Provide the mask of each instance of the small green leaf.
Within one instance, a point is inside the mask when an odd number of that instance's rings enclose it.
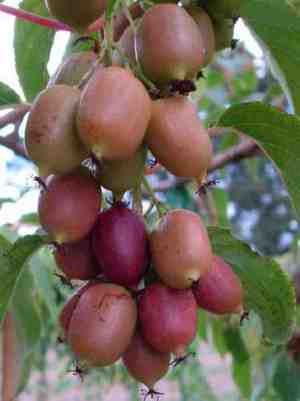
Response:
[[[115,9],[120,2],[120,0],[108,0],[107,7],[106,6],[106,11],[105,15],[108,20],[110,20],[112,17]]]
[[[294,325],[296,314],[296,310],[295,291],[291,279],[280,267],[276,262],[268,258],[260,256],[251,250],[248,245],[236,239],[231,235],[230,231],[222,228],[210,227],[209,233],[214,253],[224,258],[232,267],[241,280],[245,293],[245,305],[246,309],[253,310],[259,315],[262,321],[265,336],[274,344],[282,344],[286,342],[291,335]]]
[[[17,284],[24,267],[29,258],[43,245],[44,241],[43,237],[36,235],[30,235],[19,239],[11,246],[9,242],[2,236],[0,236],[0,267],[1,265],[0,274],[0,324],[1,324],[12,299],[14,295]]]
[[[284,88],[288,86],[297,114],[300,114],[300,84],[299,79],[300,57],[300,49],[299,45],[300,39],[300,16],[296,14],[292,8],[288,6],[287,1],[277,0],[245,0],[241,9],[241,15],[250,27],[269,49],[273,58],[284,76],[279,76],[282,74],[276,74]],[[277,66],[273,69],[278,69]]]
[[[281,401],[295,401],[300,399],[300,379],[299,381],[300,373],[300,367],[296,363],[289,359],[285,353],[278,361],[277,368],[275,374],[273,378],[273,385]]]
[[[253,138],[273,162],[282,176],[295,208],[300,217],[300,188],[299,184],[300,180],[300,119],[294,116],[279,111],[273,107],[257,102],[252,103],[247,103],[234,106],[227,110],[221,117],[218,124],[222,126],[235,128]]]
[[[224,335],[224,322],[219,318],[213,318],[211,319],[212,337],[214,346],[219,354],[223,357],[228,351],[227,346]]]
[[[21,100],[18,94],[12,89],[8,86],[2,82],[0,82],[0,106],[3,106],[16,104],[20,103]]]
[[[14,42],[16,69],[27,100],[32,101],[38,93],[46,87],[49,78],[47,70],[47,65],[55,33],[53,30],[18,19],[16,19],[15,28]],[[49,16],[43,0],[24,0],[20,3],[19,7],[29,12],[43,16]]]

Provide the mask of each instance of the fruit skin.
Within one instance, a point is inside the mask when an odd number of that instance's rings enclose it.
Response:
[[[98,218],[97,223],[93,231],[93,248],[98,262],[103,270],[104,275],[113,282],[128,287],[136,287],[146,271],[148,263],[148,238],[144,223],[141,217],[131,210],[127,208],[125,204],[118,202],[111,208],[101,213]]]
[[[116,196],[121,195],[128,190],[136,188],[140,185],[143,176],[146,159],[147,150],[143,145],[130,159],[123,161],[106,161],[104,160],[102,164],[97,173],[97,180],[101,186],[113,192]]]
[[[57,246],[54,254],[56,263],[57,265],[64,274],[69,279],[88,280],[97,277],[101,273],[101,269],[98,265],[96,261],[95,257],[93,253],[92,246],[91,236],[90,235],[79,241],[74,243],[61,245]]]
[[[173,174],[180,177],[197,178],[200,182],[206,175],[212,159],[212,145],[207,131],[199,120],[196,107],[185,96],[178,96],[170,98],[156,100],[152,104],[152,114],[146,136],[146,142],[156,159]]]
[[[102,69],[96,71],[83,91],[81,98],[77,116],[77,122],[80,138],[86,146],[98,159],[115,160],[125,160],[131,158],[142,144],[147,127],[150,119],[151,109],[151,100],[146,90],[141,82],[133,76],[133,74],[123,68],[114,66]]]
[[[231,313],[237,313],[241,312],[243,300],[243,289],[240,281],[238,277],[227,263],[219,256],[214,256],[213,258],[212,269],[193,286],[193,292],[198,305],[200,307],[213,313],[221,315]]]
[[[50,176],[46,182],[47,190],[42,190],[39,199],[38,206],[38,210],[41,226],[45,229],[55,242],[59,244],[79,241],[89,234],[96,221],[101,204],[101,194],[97,188],[96,181],[92,178],[88,176],[83,176],[77,173],[71,173],[63,176]]]
[[[39,176],[47,176],[51,174],[61,174],[68,173],[81,164],[82,161],[88,157],[88,152],[80,141],[77,133],[75,117],[80,96],[80,92],[78,89],[64,85],[56,85],[41,92],[34,102],[30,112],[26,128],[25,137],[25,143],[27,152],[32,161],[39,166]]]
[[[152,80],[160,85],[167,83],[171,80],[178,79],[193,79],[204,65],[205,51],[201,34],[194,20],[183,8],[173,4],[160,4],[152,7],[145,13],[138,28],[136,40],[138,56],[141,64],[146,75]]]
[[[77,85],[88,71],[93,67],[97,59],[97,54],[93,51],[84,51],[82,52],[75,53],[70,56],[60,65],[58,69],[49,81],[48,86],[63,84],[73,86]]]
[[[170,287],[179,289],[188,288],[195,282],[207,274],[211,268],[212,260],[212,253],[207,231],[199,215],[191,211],[180,209],[173,209],[163,216],[150,236],[150,249],[155,270],[163,282]]]
[[[178,356],[184,355],[184,349],[195,339],[197,324],[197,305],[191,290],[183,290],[173,289],[165,286],[161,283],[155,283],[145,289],[140,298],[138,305],[139,316],[141,327],[141,331],[144,338],[153,348],[160,352],[170,352],[174,353]]]
[[[66,24],[75,29],[79,32],[85,32],[89,25],[102,15],[105,10],[106,6],[106,0],[77,0],[75,5],[73,0],[45,0],[46,5],[50,13],[51,14],[60,21]]]
[[[201,33],[202,38],[205,51],[204,66],[208,65],[212,60],[215,54],[216,48],[216,42],[213,23],[211,19],[204,9],[200,7],[195,6],[191,6],[185,9],[192,17],[196,23]]]
[[[74,311],[69,325],[68,336],[68,341],[73,352],[76,358],[86,362],[91,366],[106,366],[112,364],[117,361],[126,350],[130,343],[135,331],[137,315],[137,307],[129,292],[122,287],[112,284],[105,284],[99,283],[88,289],[81,297]]]
[[[136,332],[130,344],[122,358],[124,364],[132,377],[138,381],[146,385],[149,389],[153,389],[154,385],[163,377],[165,376],[168,370],[170,362],[170,353],[162,353],[157,351],[145,341],[140,332]]]

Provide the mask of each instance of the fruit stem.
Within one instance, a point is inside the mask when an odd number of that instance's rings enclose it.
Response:
[[[133,202],[134,208],[138,214],[142,216],[143,215],[142,198],[142,194],[141,189],[142,188],[138,187],[133,190]]]
[[[0,6],[0,11],[1,11],[7,14],[14,16],[18,19],[20,19],[31,23],[49,28],[58,31],[72,31],[72,30],[69,26],[62,23],[56,20],[39,16],[21,9],[5,5],[1,3]]]
[[[147,192],[148,195],[151,200],[152,204],[155,205],[156,208],[159,215],[159,217],[162,217],[164,215],[167,210],[163,203],[159,201],[156,197],[154,192],[151,186],[145,176],[144,176],[142,180],[142,183]]]

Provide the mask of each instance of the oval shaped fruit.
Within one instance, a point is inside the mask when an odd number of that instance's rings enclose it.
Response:
[[[75,118],[80,96],[80,92],[78,89],[64,85],[57,85],[42,91],[34,102],[27,122],[25,136],[25,143],[27,152],[30,158],[39,167],[39,175],[44,177],[53,174],[61,174],[68,173],[80,165],[82,161],[88,158],[88,152],[78,138]]]
[[[238,313],[242,311],[243,295],[243,289],[240,281],[238,277],[227,263],[219,256],[214,256],[211,270],[196,283],[193,285],[193,292],[197,302],[200,307],[216,314]]]
[[[136,332],[130,344],[122,358],[124,364],[132,377],[138,381],[146,385],[148,389],[152,390],[157,381],[158,381],[165,376],[169,368],[170,358],[170,353],[163,353],[157,351],[147,343],[139,332]]]
[[[204,66],[208,65],[212,60],[216,51],[216,42],[214,30],[213,23],[209,15],[205,12],[203,8],[195,6],[189,6],[186,10],[192,17],[196,23],[200,31],[202,37],[203,43],[205,49]]]
[[[90,366],[106,366],[112,364],[117,361],[126,350],[130,343],[135,331],[137,315],[137,307],[129,292],[123,288],[117,285],[100,283],[94,285],[86,291],[80,298],[74,311],[69,325],[68,336],[68,340],[71,348],[77,359],[87,362]]]
[[[143,84],[128,71],[123,68],[113,66],[106,68],[97,70],[91,78],[82,93],[81,99],[77,116],[77,124],[79,131],[80,138],[87,147],[98,159],[115,160],[125,160],[133,156],[141,145],[150,119],[151,109],[151,100]]]
[[[212,260],[212,253],[207,231],[199,215],[193,212],[182,209],[173,209],[163,216],[150,236],[150,247],[154,268],[163,282],[170,287],[175,288],[189,288],[195,282],[206,275],[211,268]]]
[[[106,277],[115,283],[129,287],[133,287],[137,285],[143,276],[147,267],[148,261],[148,240],[144,222],[135,212],[129,209],[123,203],[118,202],[111,208],[101,213],[98,218],[97,223],[93,231],[93,248],[98,262],[101,266]]]
[[[160,352],[170,352],[174,353],[178,356],[182,356],[186,347],[193,341],[196,334],[197,322],[197,305],[191,290],[181,290],[169,288],[160,283],[155,283],[145,289],[140,298],[138,306],[139,316],[143,338],[154,348]]]
[[[79,241],[89,234],[96,221],[101,204],[101,194],[98,189],[95,180],[91,177],[73,173],[62,176],[50,176],[46,182],[47,189],[42,191],[39,198],[38,211],[41,225],[49,234],[55,242],[59,244]]]
[[[106,0],[77,0],[75,4],[73,0],[45,0],[46,5],[49,11],[55,18],[80,32],[85,32],[88,26],[104,13],[106,6]]]
[[[141,149],[133,155],[130,159],[122,161],[103,161],[103,162],[97,172],[97,180],[101,186],[108,190],[112,191],[117,197],[122,194],[128,190],[136,188],[139,186],[143,177],[147,151],[145,147],[141,147]]]
[[[196,108],[188,99],[182,96],[171,97],[173,98],[160,99],[153,102],[151,119],[148,128],[146,136],[146,142],[156,159],[173,174],[180,177],[196,178],[200,182],[205,178],[212,159],[212,145],[207,131],[199,120]]]
[[[192,17],[181,7],[174,4],[160,4],[152,7],[144,14],[138,27],[136,42],[139,60],[146,75],[152,80],[158,84],[163,84],[176,79],[193,79],[203,66],[205,57],[205,50],[202,39],[201,33]]]
[[[91,236],[89,235],[83,239],[74,243],[68,244],[58,245],[55,250],[54,254],[56,263],[58,266],[68,279],[88,280],[97,277],[101,273],[101,269],[98,265],[96,261],[95,257],[93,253]]]
[[[93,51],[84,51],[82,52],[75,53],[70,56],[60,65],[58,69],[49,81],[48,86],[63,84],[71,86],[77,85],[85,75],[94,66],[97,59],[97,54]]]

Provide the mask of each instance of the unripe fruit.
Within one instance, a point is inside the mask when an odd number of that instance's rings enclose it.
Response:
[[[162,353],[157,351],[147,343],[139,332],[136,332],[132,340],[123,357],[123,361],[131,376],[148,387],[149,390],[153,389],[156,382],[166,375],[169,367],[170,359],[170,353]]]
[[[226,20],[217,21],[214,23],[214,27],[216,42],[216,50],[219,51],[231,47],[231,45],[234,33],[234,25],[233,21],[229,19],[224,19]]]
[[[208,13],[213,19],[218,20],[237,18],[239,15],[242,2],[242,0],[210,0],[206,2],[205,7],[207,9]]]
[[[79,241],[89,234],[96,220],[101,204],[101,194],[99,194],[95,180],[91,177],[79,175],[77,172],[62,176],[50,176],[46,183],[47,189],[41,192],[39,199],[38,211],[42,227],[49,233],[53,240],[59,244]]]
[[[220,257],[215,256],[213,258],[212,269],[193,286],[193,292],[197,302],[200,307],[216,314],[238,313],[241,312],[243,300],[243,289],[240,281],[238,277],[227,263]]]
[[[140,185],[143,176],[146,157],[147,152],[145,147],[142,146],[130,159],[122,161],[103,161],[97,173],[97,180],[104,188],[113,192],[117,196],[122,194],[128,190],[136,188]]]
[[[68,336],[69,344],[77,359],[87,362],[90,366],[106,366],[112,364],[117,361],[126,350],[129,345],[134,334],[137,316],[137,307],[130,294],[123,288],[117,285],[100,283],[92,286],[81,296],[74,311],[69,325]]]
[[[173,98],[160,99],[153,102],[151,119],[148,128],[146,136],[146,142],[156,159],[173,174],[180,177],[196,178],[200,182],[205,178],[212,159],[212,145],[207,131],[199,120],[196,107],[186,98],[182,96],[171,97]]]
[[[214,56],[216,49],[216,42],[213,24],[211,19],[207,13],[205,12],[203,8],[195,6],[191,6],[185,9],[193,18],[197,25],[201,33],[202,38],[205,51],[204,66],[208,65],[212,60]]]
[[[80,32],[85,32],[89,25],[102,15],[105,10],[106,4],[106,0],[77,0],[74,4],[74,0],[46,0],[46,5],[50,12],[55,18]]]
[[[206,275],[211,268],[212,260],[212,253],[207,231],[199,215],[193,212],[182,209],[175,209],[170,211],[162,217],[157,226],[151,234],[150,239],[150,248],[154,267],[163,282],[170,287],[175,288],[189,288],[195,282]]]
[[[106,277],[115,283],[129,287],[137,286],[144,274],[147,267],[148,259],[148,242],[146,230],[143,220],[133,211],[129,209],[123,204],[119,202],[109,209],[101,213],[98,218],[97,223],[93,231],[93,248],[98,262],[101,266]]]
[[[63,174],[68,173],[80,165],[82,161],[88,157],[88,152],[80,141],[77,135],[76,122],[76,112],[80,96],[80,92],[78,89],[64,85],[56,85],[41,92],[33,104],[27,123],[25,135],[25,143],[27,152],[32,161],[39,167],[39,175],[44,177],[53,174]]]
[[[193,79],[204,65],[205,51],[200,31],[192,17],[181,7],[174,4],[160,4],[152,7],[145,13],[139,25],[136,40],[139,60],[146,75],[152,80],[158,84],[163,84],[175,79]]]
[[[184,355],[186,347],[193,341],[196,334],[197,322],[197,305],[191,290],[179,290],[169,288],[160,283],[155,283],[145,289],[140,298],[138,308],[143,338],[159,352],[171,352],[180,358]]]
[[[91,237],[88,236],[83,239],[74,243],[61,245],[58,245],[56,249],[54,254],[56,262],[58,266],[68,279],[88,280],[97,277],[101,272],[101,268],[97,264],[94,254],[93,254]]]
[[[97,70],[88,83],[82,93],[81,99],[77,116],[77,124],[79,131],[80,138],[87,147],[98,159],[115,160],[125,160],[133,156],[141,145],[150,119],[151,109],[151,100],[146,90],[141,82],[132,75],[132,73],[122,68],[115,66]]]
[[[71,86],[77,85],[90,69],[94,66],[97,59],[97,54],[93,51],[85,51],[83,52],[75,53],[70,56],[60,65],[58,69],[49,81],[48,86],[51,86],[55,84],[63,84]]]

